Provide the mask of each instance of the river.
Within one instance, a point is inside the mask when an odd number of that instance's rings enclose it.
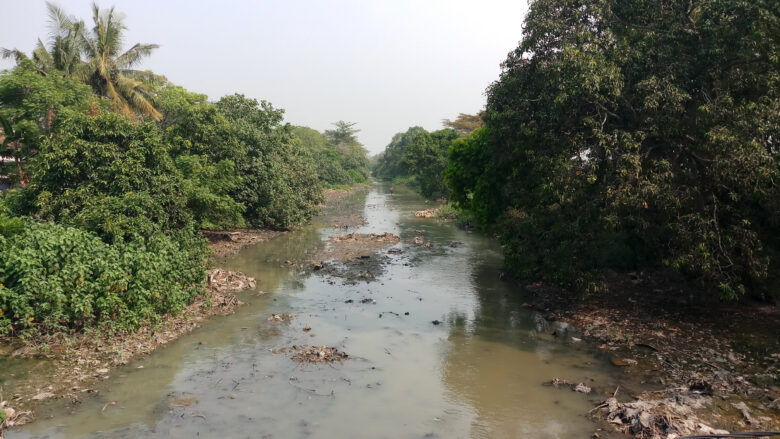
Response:
[[[257,279],[257,289],[239,295],[245,303],[233,316],[213,318],[200,328],[152,354],[117,369],[97,387],[98,393],[82,398],[81,404],[52,403],[40,410],[41,419],[19,431],[9,431],[7,438],[132,438],[139,437],[306,438],[586,438],[597,428],[586,416],[594,401],[605,399],[603,390],[620,382],[619,371],[584,345],[538,331],[538,315],[522,306],[524,299],[516,286],[500,279],[502,258],[499,245],[491,238],[460,230],[452,223],[414,217],[413,211],[431,206],[412,192],[377,184],[341,200],[336,210],[360,212],[367,221],[360,233],[394,233],[401,237],[393,252],[382,251],[386,261],[376,279],[354,283],[303,271],[285,261],[301,261],[327,245],[330,236],[344,231],[334,229],[327,212],[308,226],[254,246],[220,263],[223,268],[242,271]],[[302,344],[335,346],[351,356],[341,364],[296,364],[281,348]],[[590,395],[541,385],[555,377],[603,389]],[[290,323],[272,323],[267,318],[274,313],[291,313],[294,317]],[[416,246],[411,242],[420,229],[432,248]]]

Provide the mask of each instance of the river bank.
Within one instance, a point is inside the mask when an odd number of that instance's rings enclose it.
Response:
[[[645,274],[624,280],[637,297],[616,288],[591,302],[568,301],[544,285],[518,285],[501,274],[503,259],[494,239],[457,229],[453,223],[414,214],[431,206],[413,193],[377,184],[369,190],[331,200],[312,224],[218,260],[221,267],[257,278],[256,290],[272,294],[240,294],[245,303],[230,318],[216,319],[150,355],[140,356],[110,373],[111,379],[97,379],[76,405],[63,400],[46,408],[37,423],[9,434],[9,438],[82,437],[100,431],[113,437],[170,437],[270,435],[276,437],[385,437],[390,430],[404,437],[441,437],[574,439],[596,435],[601,438],[651,437],[657,421],[703,423],[715,431],[724,425],[737,426],[746,413],[753,421],[764,422],[751,397],[722,398],[719,386],[694,385],[669,394],[677,385],[659,365],[653,365],[638,352],[667,356],[665,342],[684,331],[699,331],[699,326],[665,329],[676,317],[661,318],[664,303],[658,310],[643,302],[642,288],[659,289]],[[586,309],[604,313],[612,301],[620,298],[638,309],[635,314],[611,313],[602,325],[595,315],[587,326]],[[654,319],[659,322],[657,339],[641,341],[642,333],[629,331],[644,309],[647,328]],[[721,418],[704,417],[715,406]],[[683,356],[693,370],[701,367]],[[732,356],[745,363],[738,350]]]
[[[218,268],[206,271],[206,286],[202,294],[178,314],[165,316],[156,325],[143,327],[130,333],[103,333],[99,328],[91,328],[84,332],[71,334],[55,334],[23,342],[14,338],[0,339],[0,357],[12,362],[26,362],[5,368],[2,381],[11,381],[14,389],[8,392],[0,386],[0,439],[5,429],[25,425],[35,420],[36,407],[48,400],[67,400],[74,405],[78,404],[84,395],[95,393],[95,384],[108,379],[115,368],[126,364],[135,358],[149,354],[199,327],[210,317],[231,315],[242,303],[235,294],[255,287],[255,280],[239,272],[226,271]],[[284,231],[261,229],[232,229],[223,231],[201,230],[202,235],[208,239],[216,264],[250,246],[268,241],[283,235]],[[364,189],[364,187],[355,187],[348,190],[326,190],[326,202],[321,208],[325,210],[342,198]],[[21,379],[15,375],[25,375]]]
[[[232,314],[241,303],[234,294],[254,287],[256,281],[242,274],[215,269],[207,272],[207,285],[203,293],[178,314],[164,316],[161,321],[152,326],[146,326],[130,333],[104,334],[97,328],[74,334],[54,334],[27,341],[23,344],[18,340],[3,340],[1,354],[18,360],[30,362],[31,370],[4,371],[4,379],[22,372],[26,377],[15,383],[11,394],[0,393],[0,409],[4,414],[0,423],[0,439],[4,429],[24,425],[34,420],[36,407],[44,401],[54,399],[67,399],[73,404],[78,404],[83,395],[94,393],[94,385],[99,381],[109,379],[114,368],[126,364],[133,358],[150,353],[200,326],[207,318]]]
[[[672,438],[676,435],[702,434],[725,430],[732,432],[780,430],[780,336],[780,309],[773,305],[755,302],[727,303],[715,299],[691,303],[681,284],[669,273],[656,271],[643,273],[609,273],[606,279],[607,291],[584,299],[573,298],[557,288],[539,283],[522,285],[529,299],[525,306],[537,310],[546,320],[566,329],[557,333],[571,343],[589,342],[598,347],[623,374],[633,377],[650,389],[636,393],[616,392],[615,399],[609,398],[590,414],[606,430],[616,430],[638,437]]]

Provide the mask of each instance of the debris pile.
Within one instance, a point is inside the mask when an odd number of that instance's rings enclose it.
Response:
[[[269,316],[268,321],[276,323],[281,322],[290,322],[293,316],[289,313],[284,313],[286,314],[273,314],[270,318]]]
[[[2,401],[0,404],[0,438],[2,438],[2,433],[5,429],[23,425],[33,420],[33,415],[31,411],[16,410],[9,406],[7,401]]]
[[[385,243],[396,243],[400,241],[399,237],[391,233],[376,234],[372,233],[367,234],[351,233],[350,234],[331,237],[331,242],[346,242],[350,241],[355,242],[363,242],[367,241]]]
[[[218,257],[223,257],[235,254],[244,248],[257,243],[266,241],[280,235],[282,232],[258,229],[234,229],[222,231],[204,230],[199,231],[210,241],[210,246],[214,255]]]
[[[682,436],[708,434],[728,434],[728,431],[715,429],[703,423],[694,412],[694,409],[702,408],[711,404],[711,398],[707,396],[695,395],[679,395],[663,399],[641,399],[623,403],[617,401],[615,397],[609,398],[602,404],[596,407],[597,415],[612,424],[623,433],[632,435],[636,437],[658,439],[672,439]]]
[[[257,285],[255,279],[247,276],[240,272],[235,272],[218,269],[214,269],[207,272],[207,286],[213,291],[221,293],[228,292],[236,292],[253,288]]]
[[[323,346],[319,347],[315,346],[293,346],[292,350],[296,352],[291,356],[292,360],[301,363],[325,363],[340,362],[348,358],[347,354],[333,347]]]
[[[420,218],[430,218],[435,217],[439,209],[437,208],[435,209],[427,209],[415,212],[415,217]]]
[[[432,243],[430,242],[425,242],[425,241],[423,236],[416,236],[413,241],[413,243],[417,246],[428,248],[432,248]]]
[[[552,386],[557,388],[560,387],[566,387],[576,392],[585,393],[590,393],[593,389],[583,383],[575,383],[560,379],[556,378],[552,380],[544,383],[542,385]]]

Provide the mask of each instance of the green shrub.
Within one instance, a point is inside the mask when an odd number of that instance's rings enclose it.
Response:
[[[367,177],[358,171],[354,169],[349,169],[347,172],[352,183],[357,184],[363,184],[367,182]]]
[[[451,203],[446,203],[437,210],[436,215],[437,218],[452,220],[458,219],[462,214],[461,210]]]
[[[249,226],[285,229],[302,224],[312,218],[317,210],[317,205],[323,200],[322,187],[318,178],[316,164],[310,153],[304,149],[292,132],[292,126],[282,124],[283,110],[275,109],[269,102],[253,100],[239,94],[222,97],[216,104],[218,109],[231,124],[235,135],[244,151],[245,158],[235,164],[242,183],[231,192],[233,199],[245,206],[244,217]]]
[[[204,240],[190,230],[177,231],[169,236],[157,232],[147,238],[136,237],[113,245],[107,244],[94,234],[80,229],[49,223],[38,223],[31,221],[24,230],[8,238],[0,236],[0,333],[12,332],[16,333],[49,332],[99,325],[128,329],[157,321],[162,314],[179,312],[201,291],[205,260],[208,251]]]
[[[167,147],[161,140],[153,123],[137,123],[122,115],[106,112],[91,116],[77,112],[66,112],[57,117],[56,133],[42,142],[40,151],[29,163],[31,179],[29,185],[22,190],[14,204],[22,215],[40,215],[41,218],[83,227],[96,232],[108,242],[136,234],[148,236],[159,230],[165,231],[179,228],[192,222],[193,214],[187,207],[184,191],[185,182],[175,168]]]

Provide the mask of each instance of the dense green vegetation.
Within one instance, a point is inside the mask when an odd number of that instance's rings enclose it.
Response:
[[[780,282],[776,274],[780,255],[780,147],[780,10],[774,1],[712,0],[694,3],[533,0],[525,23],[523,40],[504,63],[500,78],[487,90],[488,102],[480,117],[464,115],[446,125],[457,129],[458,139],[442,131],[430,133],[417,126],[395,136],[373,168],[378,177],[413,182],[425,196],[448,193],[457,207],[472,214],[481,228],[497,232],[504,246],[507,265],[520,277],[553,281],[579,291],[599,291],[602,270],[668,266],[707,291],[732,300],[749,291],[763,295]]]
[[[321,182],[329,187],[337,187],[367,183],[370,173],[367,152],[358,141],[356,134],[360,131],[354,128],[354,123],[340,121],[333,124],[336,128],[332,130],[326,130],[324,134],[307,127],[298,126],[293,128],[294,135],[299,139],[305,150],[309,151],[318,166],[318,175]]]
[[[310,220],[323,200],[323,186],[364,183],[369,175],[365,151],[358,142],[353,124],[341,122],[324,134],[283,122],[284,112],[269,103],[234,94],[210,103],[205,95],[190,92],[151,72],[131,69],[158,46],[139,43],[121,53],[122,34],[126,28],[118,12],[94,8],[92,30],[50,3],[51,38],[47,43],[39,42],[31,57],[17,50],[2,50],[3,55],[17,60],[17,67],[0,73],[0,158],[0,176],[13,186],[0,201],[0,333],[31,334],[98,326],[126,329],[157,321],[162,314],[181,311],[201,289],[208,256],[207,246],[197,229],[241,227],[291,228]]]
[[[127,329],[158,321],[161,314],[180,312],[202,289],[204,261],[208,251],[204,242],[191,231],[183,230],[167,235],[158,233],[147,238],[136,237],[127,242],[109,245],[89,231],[48,222],[38,222],[27,220],[24,228],[6,236],[0,235],[0,327],[4,332],[29,333],[33,331],[45,333],[97,325],[117,329]]]
[[[378,178],[393,180],[416,187],[423,196],[430,197],[443,196],[448,193],[442,175],[447,163],[447,153],[451,144],[459,136],[455,130],[450,128],[429,132],[421,127],[411,127],[404,133],[397,133],[383,152],[377,157],[374,172]]]
[[[555,280],[582,290],[598,290],[597,270],[606,267],[629,268],[668,265],[708,290],[733,299],[748,290],[763,292],[772,267],[777,268],[780,230],[780,158],[778,144],[780,107],[780,13],[777,2],[724,0],[661,3],[602,0],[565,2],[538,0],[531,3],[522,43],[505,61],[500,79],[489,88],[484,127],[452,146],[447,177],[455,202],[474,211],[482,227],[495,227],[503,241],[508,265],[522,276]]]

